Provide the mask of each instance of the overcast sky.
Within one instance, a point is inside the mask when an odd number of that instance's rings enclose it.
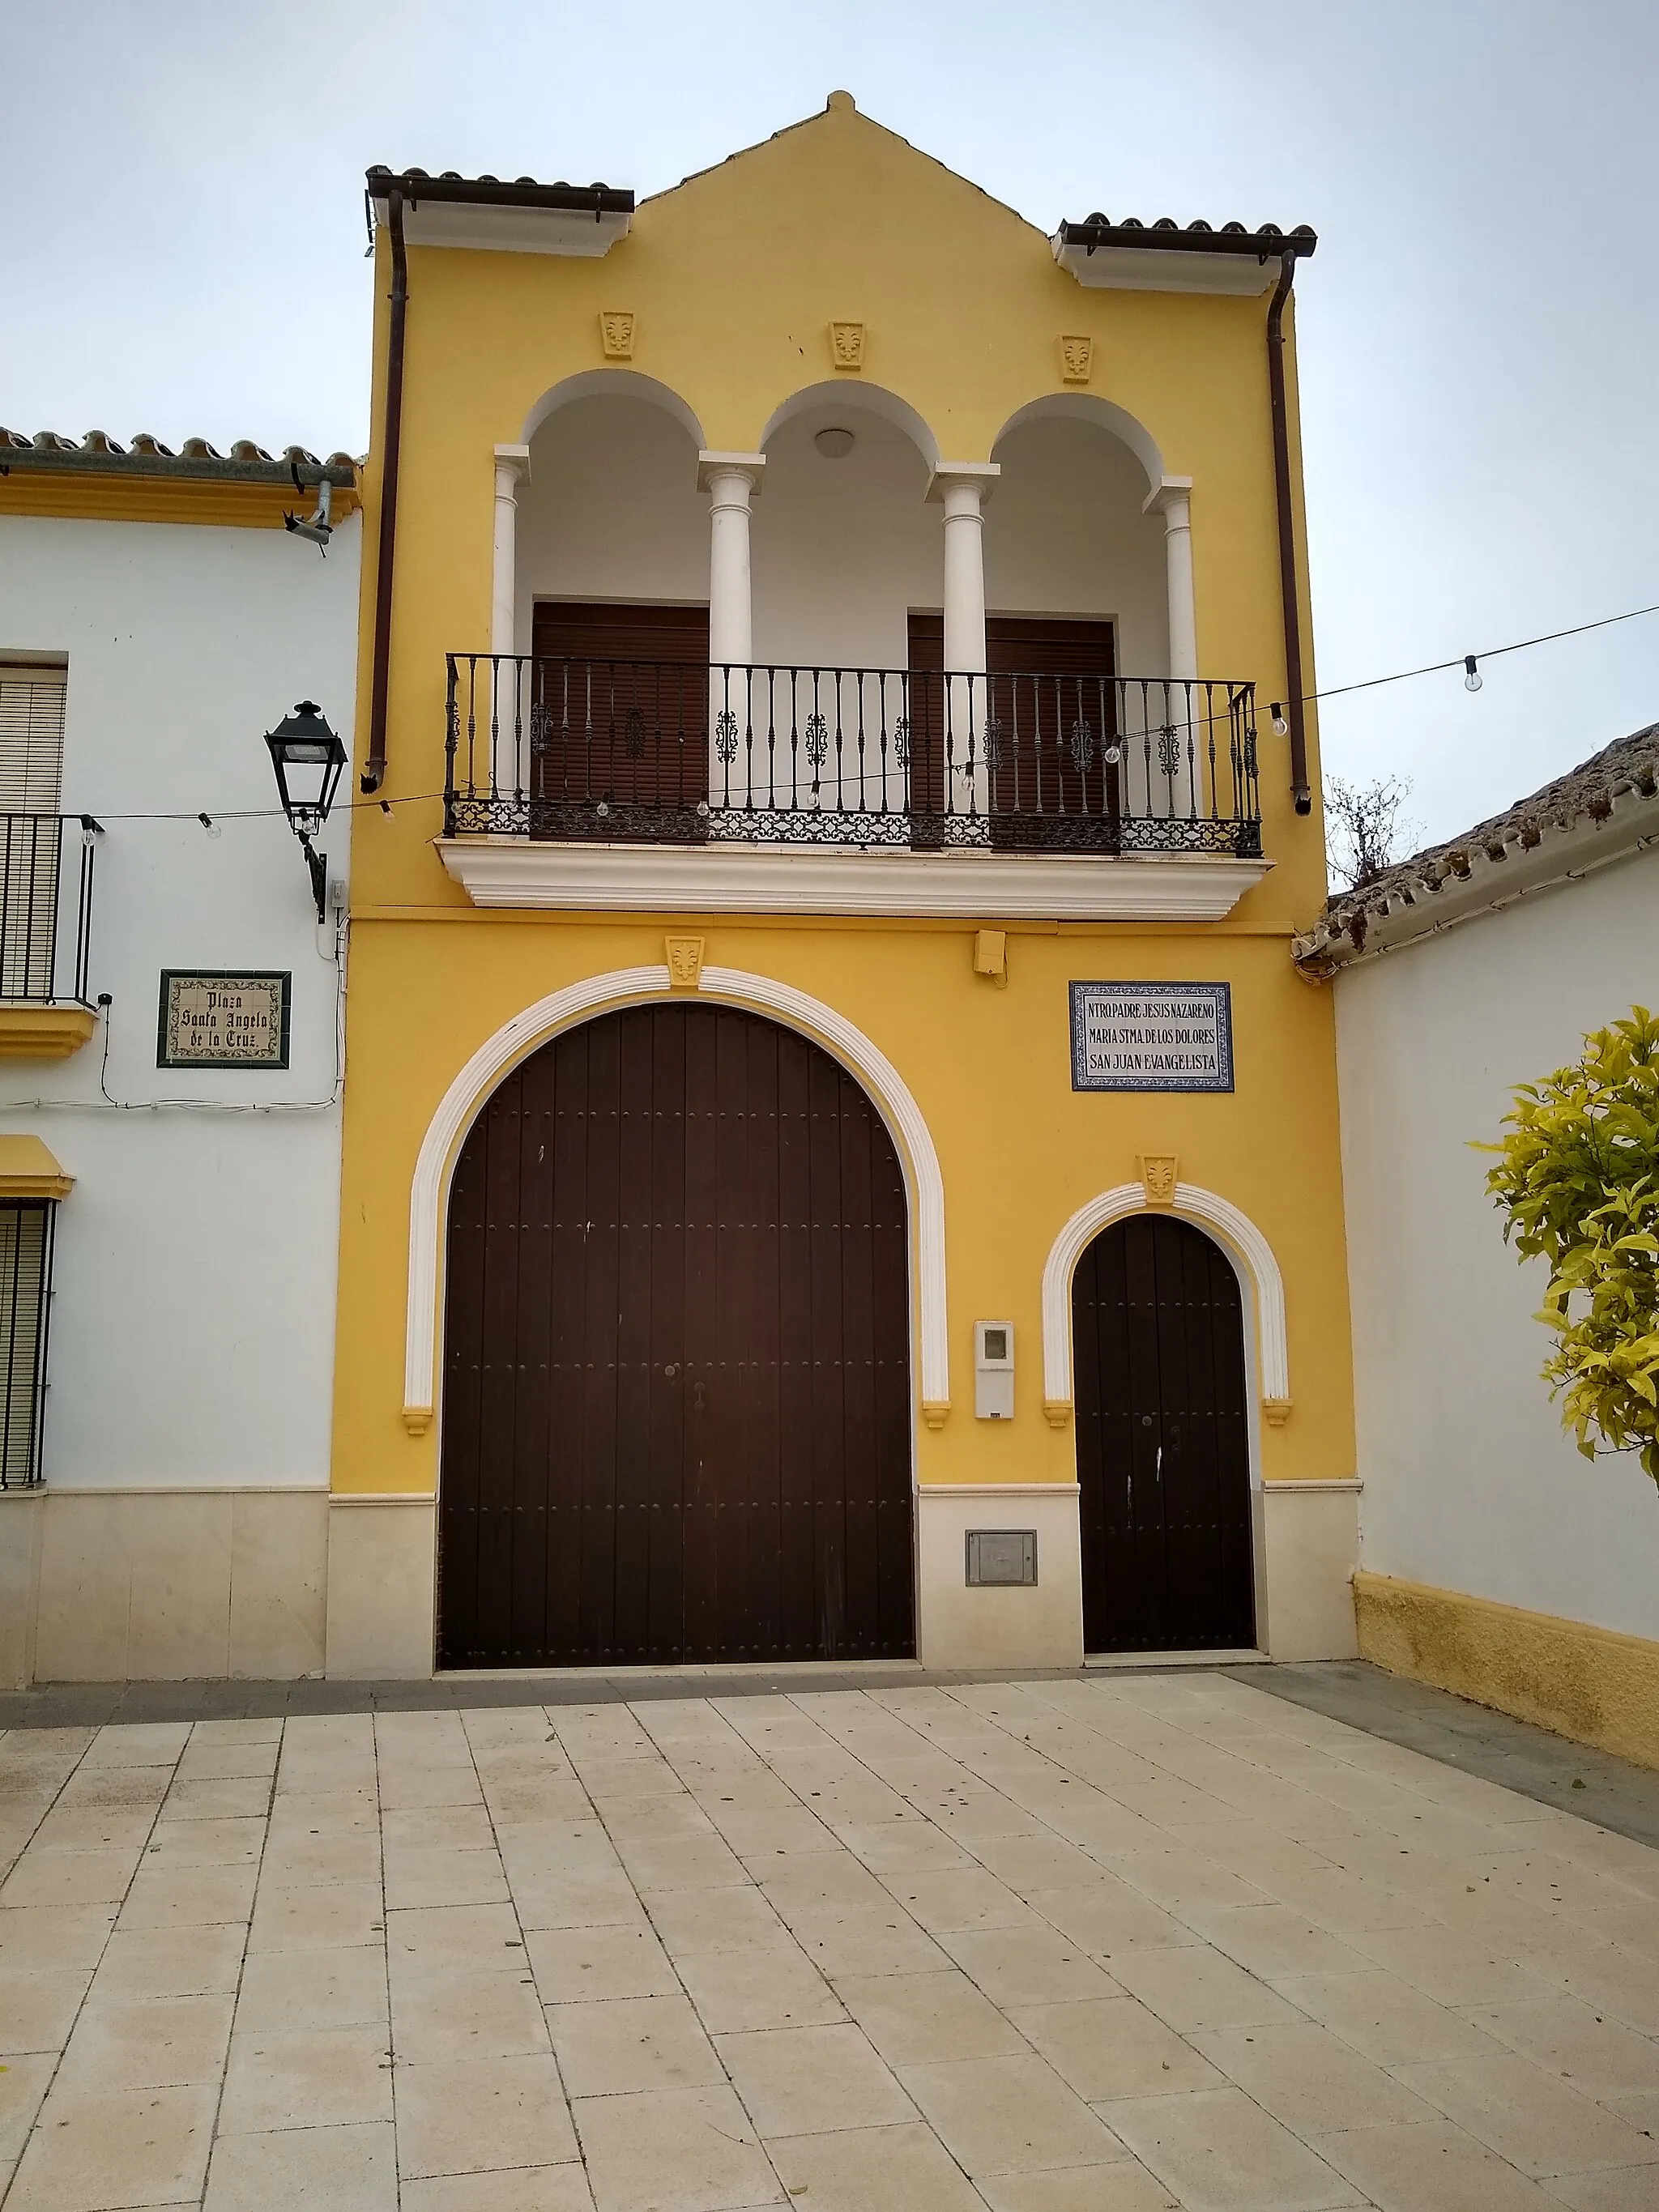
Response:
[[[7,246],[0,288],[0,422],[18,429],[208,437],[364,449],[370,286],[361,199],[368,162],[626,184],[644,196],[820,107],[832,88],[1048,229],[1089,213],[1314,224],[1322,242],[1297,281],[1318,680],[1345,684],[1659,601],[1659,314],[1652,156],[1659,15],[1651,0],[837,0],[568,5],[559,0],[0,0],[9,95],[0,156]],[[1449,836],[1659,714],[1659,616],[1491,664],[1478,696],[1444,674],[1325,705],[1327,765],[1354,778],[1396,770],[1413,782],[1409,810],[1427,836]]]

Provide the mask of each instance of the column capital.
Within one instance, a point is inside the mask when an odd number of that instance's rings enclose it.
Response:
[[[698,455],[697,483],[699,489],[709,492],[721,477],[738,477],[747,483],[751,495],[758,495],[767,459],[764,454],[701,450]]]
[[[1178,527],[1190,525],[1190,497],[1194,480],[1189,477],[1164,477],[1158,486],[1151,491],[1142,503],[1142,514],[1160,513],[1165,517],[1167,526]]]
[[[994,462],[940,462],[933,466],[925,497],[930,501],[951,504],[951,495],[971,494],[975,506],[983,506],[1001,472],[1000,465]]]
[[[514,482],[528,482],[530,478],[530,449],[527,445],[498,444],[494,447],[494,459],[498,482],[505,472]]]

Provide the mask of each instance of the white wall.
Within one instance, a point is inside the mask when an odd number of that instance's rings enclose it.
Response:
[[[106,1031],[67,1062],[0,1060],[0,1130],[39,1132],[77,1184],[59,1210],[44,1462],[52,1487],[316,1485],[328,1482],[339,1175],[335,927],[317,928],[301,854],[280,813],[264,736],[302,696],[316,699],[349,746],[353,713],[360,525],[338,527],[327,556],[281,532],[0,518],[0,655],[60,653],[69,663],[63,805],[106,824],[96,855],[89,995],[112,994]],[[155,1066],[160,970],[237,966],[292,970],[291,1068],[286,1073],[163,1071]],[[345,875],[349,775],[324,841],[332,876]],[[193,817],[264,810],[210,836]],[[172,811],[182,823],[126,819]]]
[[[844,398],[811,409],[780,427],[767,448],[766,476],[751,526],[755,653],[757,662],[902,670],[908,665],[908,616],[911,609],[938,611],[943,592],[943,509],[927,502],[927,469],[915,445],[901,430],[859,404],[855,390]],[[831,425],[853,430],[855,446],[841,459],[825,459],[812,442],[817,431]]]
[[[1004,471],[986,511],[985,544],[988,608],[994,612],[1115,617],[1119,674],[1133,678],[1160,678],[1168,674],[1167,577],[1163,518],[1139,511],[1146,492],[1145,472],[1127,447],[1104,429],[1081,421],[1041,417],[1024,423],[1000,441],[994,457]]]
[[[708,598],[709,526],[708,499],[696,487],[697,452],[690,436],[658,407],[629,397],[601,394],[577,400],[556,410],[531,441],[531,481],[518,495],[516,632],[520,652],[530,653],[533,602],[536,597],[703,605]]]
[[[1655,1000],[1659,853],[1649,852],[1340,973],[1336,982],[1345,1180],[1355,1348],[1363,1564],[1369,1570],[1637,1635],[1659,1637],[1659,1492],[1629,1457],[1584,1462],[1566,1438],[1539,1373],[1549,1341],[1534,1316],[1547,1281],[1541,1261],[1519,1267],[1483,1187],[1490,1159],[1468,1146],[1497,1139],[1514,1089],[1577,1057],[1585,1033]]]

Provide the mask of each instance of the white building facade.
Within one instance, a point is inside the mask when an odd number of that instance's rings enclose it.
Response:
[[[0,902],[0,1209],[21,1208],[25,1249],[3,1286],[11,1308],[4,1489],[0,1491],[0,1681],[294,1676],[322,1670],[340,1147],[349,808],[339,807],[320,839],[327,884],[321,921],[262,738],[305,700],[350,744],[360,535],[352,463],[191,446],[177,457],[141,440],[127,453],[100,441],[9,442],[0,511],[0,782],[8,860]],[[327,552],[281,526],[327,507]]]
[[[1630,737],[1504,814],[1340,901],[1297,949],[1304,972],[1333,978],[1336,1000],[1362,1513],[1356,1613],[1363,1656],[1604,1747],[1659,1765],[1659,1494],[1632,1455],[1583,1460],[1540,1376],[1551,1340],[1537,1317],[1547,1278],[1543,1261],[1518,1264],[1485,1185],[1492,1158],[1475,1147],[1498,1140],[1516,1088],[1579,1058],[1585,1037],[1659,994],[1659,729]]]

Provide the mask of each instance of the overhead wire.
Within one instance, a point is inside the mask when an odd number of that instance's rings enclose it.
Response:
[[[1486,661],[1659,613],[1659,603],[1492,647],[1346,684],[1323,687],[1301,695],[1306,702],[1316,702],[1468,666],[1470,661]],[[248,808],[148,810],[117,812],[99,809],[95,819],[100,824],[112,822],[203,822],[204,815],[213,823],[285,818],[281,806]],[[351,799],[334,810],[338,812],[390,812],[399,806],[441,803],[447,796],[441,790],[396,795],[378,794]]]
[[[1435,672],[1443,672],[1545,644],[1658,613],[1658,603],[1473,653],[1457,655],[1444,660],[1348,684],[1324,688],[1301,696],[1306,702],[1355,693]]]

